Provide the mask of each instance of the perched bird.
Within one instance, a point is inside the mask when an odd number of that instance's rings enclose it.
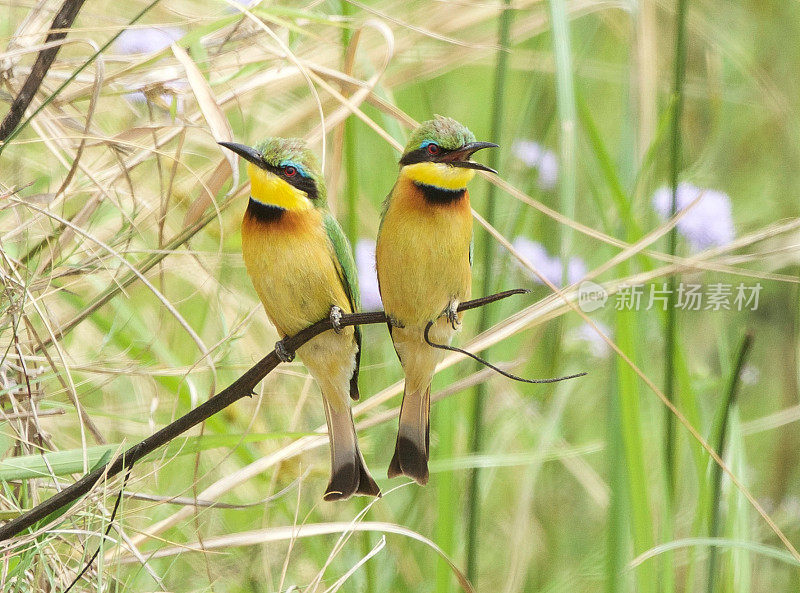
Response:
[[[355,312],[359,307],[359,295],[356,272],[350,245],[340,226],[326,207],[326,188],[316,158],[300,139],[268,138],[252,148],[238,143],[219,143],[248,161],[247,169],[251,185],[251,195],[242,226],[242,249],[247,271],[270,319],[282,337],[293,334],[329,315],[335,324],[342,312]],[[358,445],[349,399],[359,399],[358,383],[361,337],[358,327],[347,327],[317,336],[298,349],[298,354],[319,385],[322,392],[331,450],[331,477],[324,496],[324,500],[344,500],[355,494],[379,496],[380,490],[368,471]],[[280,340],[275,346],[280,358],[288,362],[293,356]]]
[[[436,365],[441,360],[441,351],[426,344],[424,333],[427,323],[434,322],[428,337],[436,343],[449,343],[461,323],[461,315],[457,313],[458,303],[469,298],[471,287],[472,214],[466,186],[478,170],[495,171],[469,159],[475,151],[498,145],[488,142],[476,142],[473,133],[452,118],[437,116],[433,120],[425,122],[414,131],[399,162],[399,177],[385,203],[376,246],[376,260],[380,293],[389,322],[390,334],[405,374],[405,385],[395,451],[388,472],[389,478],[404,474],[424,485],[428,479],[430,388]]]

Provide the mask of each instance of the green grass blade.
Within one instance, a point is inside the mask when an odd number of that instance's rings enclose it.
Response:
[[[642,420],[639,405],[640,397],[637,375],[623,360],[617,358],[617,371],[619,379],[619,393],[611,396],[620,397],[620,416],[621,424],[619,428],[624,444],[629,494],[629,519],[635,553],[640,553],[653,547],[654,539],[649,489],[650,479],[646,470],[646,454],[641,430]],[[617,311],[616,337],[618,346],[631,357],[636,349],[634,333],[636,311]],[[658,588],[658,582],[653,564],[641,565],[637,571],[637,591],[643,593],[654,593]]]
[[[491,123],[491,140],[499,143],[504,115],[504,98],[508,71],[508,54],[505,50],[508,46],[513,12],[508,8],[511,0],[505,0],[506,9],[500,13],[498,37],[501,49],[497,54],[494,85],[494,99]],[[475,579],[477,572],[479,536],[478,529],[480,521],[480,468],[475,468],[471,473],[468,488],[466,527],[466,576],[471,582]],[[484,401],[487,396],[487,388],[485,383],[480,383],[473,394],[472,408],[470,453],[475,454],[481,452],[484,426]],[[482,257],[483,278],[480,286],[485,293],[492,284],[492,279],[495,250],[494,242],[488,234],[483,234]],[[486,201],[485,219],[491,224],[495,225],[496,197],[496,189],[494,185],[489,185]],[[480,312],[479,331],[483,331],[491,325],[491,312],[489,307],[484,307]],[[491,151],[488,157],[489,167],[496,168],[499,156],[497,151]]]
[[[677,212],[677,193],[681,154],[681,119],[683,112],[683,91],[685,72],[686,50],[686,0],[678,0],[676,18],[676,31],[673,90],[673,96],[675,103],[671,128],[670,157],[670,185],[672,189],[670,216],[674,217]],[[678,318],[676,304],[677,276],[673,274],[669,279],[669,287],[665,336],[665,382],[664,393],[669,400],[674,403],[676,382],[675,363],[675,352],[677,345]],[[664,449],[667,478],[667,490],[670,506],[674,503],[676,478],[676,448],[675,419],[671,413],[665,413]],[[677,251],[677,225],[668,232],[668,254],[675,255]]]
[[[736,541],[748,541],[752,536],[750,525],[751,506],[742,493],[736,488],[728,488],[728,516],[726,533],[729,538]],[[727,574],[726,583],[727,589],[734,593],[750,593],[753,584],[752,579],[753,572],[752,561],[752,551],[744,547],[736,546],[731,549],[729,563],[730,569]],[[729,416],[728,445],[729,455],[732,471],[739,476],[746,475],[747,471],[744,443],[738,411],[738,406],[734,405]]]
[[[724,458],[726,435],[740,380],[741,373],[747,359],[753,340],[752,334],[746,333],[739,346],[737,357],[729,378],[725,397],[720,406],[714,425],[710,442],[720,456]],[[714,539],[720,531],[720,508],[722,477],[722,471],[720,466],[714,462],[711,468],[712,474],[710,494],[711,507],[709,535]],[[712,547],[709,552],[707,585],[706,589],[708,593],[713,593],[717,580],[716,565],[716,548]]]
[[[548,0],[550,12],[556,72],[555,70],[558,120],[559,120],[559,161],[561,172],[559,182],[560,212],[564,215],[575,220],[576,174],[576,137],[575,130],[577,119],[569,24],[567,6],[565,0]],[[560,254],[564,263],[563,275],[565,286],[568,258],[572,251],[572,231],[570,227],[562,227]]]
[[[620,428],[622,424],[620,398],[613,395],[608,399],[607,410],[607,432],[610,496],[607,526],[607,540],[605,593],[625,593],[628,589],[628,583],[624,573],[626,552],[630,538],[625,512],[629,503],[629,490],[626,479],[625,447]],[[613,372],[612,394],[619,392],[618,372]]]
[[[37,454],[13,457],[0,461],[0,481],[6,481],[57,476],[79,473],[83,472],[83,448],[50,452],[41,455]],[[225,447],[230,448],[243,443],[251,443],[273,438],[282,438],[288,436],[296,437],[298,433],[270,433],[266,434],[249,434],[245,435],[227,434],[181,437],[172,441],[162,450],[155,452],[144,458],[143,462],[150,461],[160,457],[167,458],[195,453],[212,449]],[[123,452],[126,446],[122,443],[87,447],[87,456],[90,466],[95,467],[106,462],[116,451]]]

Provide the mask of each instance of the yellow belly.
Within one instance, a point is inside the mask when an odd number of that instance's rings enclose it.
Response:
[[[328,316],[332,305],[336,305],[349,314],[352,310],[338,274],[336,264],[323,226],[321,214],[317,209],[297,212],[287,211],[280,220],[266,223],[247,213],[242,224],[242,248],[246,268],[268,316],[281,336],[291,335]],[[341,334],[326,332],[314,338],[298,350],[298,355],[317,381],[325,398],[340,411],[349,405],[349,382],[355,366],[357,348],[352,327],[345,327]]]
[[[406,326],[424,327],[427,322],[437,318],[452,300],[461,301],[469,298],[471,287],[471,273],[469,259],[469,250],[472,234],[472,218],[468,194],[458,202],[444,205],[427,203],[420,191],[410,180],[401,177],[395,189],[380,230],[376,250],[377,268],[382,300],[387,313]]]
[[[308,325],[328,316],[330,307],[335,304],[347,312],[352,311],[337,271],[319,211],[309,210],[300,212],[287,212],[280,221],[264,223],[246,213],[242,227],[242,247],[244,260],[248,273],[270,319],[282,335],[294,334]]]

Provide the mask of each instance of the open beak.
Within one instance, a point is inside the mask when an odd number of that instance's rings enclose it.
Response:
[[[473,142],[467,144],[460,148],[447,154],[441,161],[452,166],[486,171],[497,174],[495,170],[482,164],[469,160],[472,155],[477,151],[485,148],[498,147],[497,144],[489,142]]]
[[[263,168],[264,164],[262,156],[258,151],[251,147],[242,144],[231,142],[218,142],[218,144],[232,151],[246,160],[262,168]]]

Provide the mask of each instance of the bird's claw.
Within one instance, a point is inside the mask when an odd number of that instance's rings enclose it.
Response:
[[[341,322],[343,312],[341,308],[335,305],[333,305],[330,310],[329,318],[331,322],[334,331],[338,334],[342,333],[343,327],[342,329]]]
[[[458,310],[457,312],[458,304],[456,301],[451,301],[451,302],[442,314],[442,316],[446,317],[451,326],[453,330],[457,330],[461,327],[461,322],[458,317]]]
[[[281,340],[275,343],[275,351],[277,356],[281,362],[292,362],[295,357],[295,352],[288,349],[285,343],[285,340]]]
[[[388,318],[388,322],[391,327],[394,327],[402,329],[406,326],[398,320],[393,316],[390,315],[386,318]]]

